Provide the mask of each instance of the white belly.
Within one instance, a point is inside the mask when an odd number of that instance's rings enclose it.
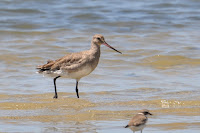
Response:
[[[75,79],[79,79],[90,74],[93,70],[91,67],[85,67],[83,68],[73,72],[67,73],[69,72],[65,72],[60,75],[63,77]]]
[[[85,76],[86,76],[92,72],[93,70],[90,66],[86,66],[81,69],[74,70],[73,72],[70,72],[66,70],[62,70],[50,71],[44,71],[43,74],[45,76],[55,77],[60,76],[66,78],[76,79],[78,80]]]

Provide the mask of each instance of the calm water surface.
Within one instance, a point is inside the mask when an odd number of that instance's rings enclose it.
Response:
[[[200,10],[200,1],[196,0],[157,1],[141,0],[132,1],[130,0],[120,1],[116,0],[106,1],[84,0],[68,1],[62,0],[58,1],[48,0],[0,0],[0,70],[1,79],[0,82],[0,132],[61,132],[82,133],[86,132],[94,133],[98,132],[107,133],[112,133],[131,132],[131,130],[122,128],[127,124],[129,120],[138,110],[146,108],[152,111],[153,115],[149,120],[148,125],[143,132],[154,133],[186,133],[190,132],[194,133],[198,133],[200,129],[200,87],[199,83],[200,79]],[[76,99],[75,88],[75,81],[70,79],[61,79],[57,80],[59,99],[53,99],[54,91],[52,78],[44,77],[36,73],[35,67],[45,63],[49,59],[56,59],[72,52],[77,52],[89,49],[92,36],[98,33],[104,35],[107,42],[114,47],[123,53],[122,55],[102,46],[101,51],[101,58],[98,66],[93,73],[81,80],[79,85],[80,99]]]

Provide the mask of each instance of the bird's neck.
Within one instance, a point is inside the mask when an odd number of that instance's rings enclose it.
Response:
[[[92,66],[93,71],[96,67],[99,61],[100,55],[100,46],[97,44],[92,43],[91,46],[90,51],[89,49],[90,53],[89,51],[90,55],[90,57],[92,64],[91,62]]]
[[[98,54],[100,55],[100,45],[96,44],[92,42],[91,44],[91,48],[89,49],[93,52],[91,53]]]

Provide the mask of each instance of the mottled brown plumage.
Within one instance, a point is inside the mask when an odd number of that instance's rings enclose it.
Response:
[[[78,90],[78,82],[82,77],[86,76],[92,72],[96,67],[98,64],[100,56],[100,46],[101,44],[105,45],[110,48],[116,51],[117,52],[122,53],[112,47],[106,43],[104,38],[102,35],[98,34],[96,35],[94,35],[92,40],[91,47],[89,50],[76,53],[72,53],[65,56],[61,58],[54,61],[52,60],[47,61],[47,64],[41,65],[36,68],[39,69],[38,73],[41,73],[45,75],[49,75],[54,77],[54,80],[55,94],[54,98],[57,98],[56,83],[56,79],[60,77],[64,77],[69,78],[76,79],[76,90],[77,96],[79,99]]]
[[[75,71],[77,71],[77,69],[81,69],[81,67],[85,67],[83,66],[88,64],[86,63],[90,63],[91,67],[94,69],[95,69],[98,63],[98,62],[100,55],[100,50],[98,53],[98,51],[93,53],[89,50],[87,51],[85,51],[77,53],[72,53],[65,56],[61,58],[54,61],[47,62],[47,64],[39,66],[36,68],[41,72],[47,71],[52,71],[52,73],[58,70],[63,70],[68,72],[69,73]],[[96,60],[95,58],[96,56]]]

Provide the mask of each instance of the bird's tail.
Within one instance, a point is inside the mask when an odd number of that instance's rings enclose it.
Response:
[[[36,67],[37,70],[38,68],[38,73],[40,73],[44,71],[50,70],[52,65],[54,64],[54,61],[50,60],[49,61],[48,59],[47,64],[39,66]]]
[[[129,126],[130,125],[126,125],[125,128],[128,128]]]

